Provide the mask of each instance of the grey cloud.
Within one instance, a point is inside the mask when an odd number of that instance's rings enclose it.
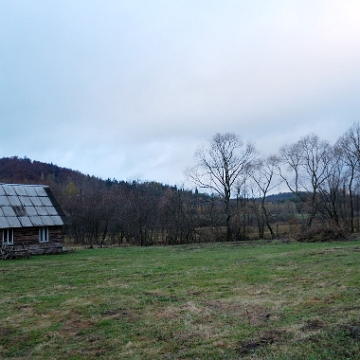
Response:
[[[19,0],[3,2],[0,17],[0,125],[1,135],[0,156],[23,155],[39,160],[52,162],[98,176],[122,179],[140,176],[145,179],[176,183],[183,181],[182,172],[190,164],[196,147],[217,132],[236,132],[245,140],[251,140],[264,152],[275,152],[286,141],[293,141],[312,131],[332,141],[359,119],[360,69],[360,6],[355,0],[344,3],[316,1],[195,1],[170,2],[166,1],[63,1]]]

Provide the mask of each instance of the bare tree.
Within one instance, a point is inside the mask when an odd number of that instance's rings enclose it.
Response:
[[[305,226],[305,215],[303,209],[303,198],[302,194],[304,189],[301,187],[302,169],[303,162],[302,155],[302,150],[299,142],[292,144],[287,144],[280,149],[281,162],[285,165],[285,169],[279,166],[279,172],[281,177],[286,184],[289,190],[293,193],[296,198],[296,208],[297,212],[301,215],[303,229]]]
[[[224,209],[226,216],[226,239],[230,240],[232,236],[231,225],[230,221],[232,214],[230,207],[230,198],[235,195],[236,187],[236,183],[242,177],[248,174],[249,165],[253,159],[255,151],[253,145],[249,144],[243,149],[243,143],[239,137],[232,133],[221,134],[217,133],[212,139],[208,145],[198,149],[195,155],[196,159],[196,166],[188,172],[189,179],[198,187],[209,191],[220,196],[224,204]]]
[[[309,215],[307,223],[308,227],[311,227],[313,221],[318,211],[319,205],[318,192],[323,183],[325,182],[328,176],[327,170],[332,158],[332,151],[330,144],[326,141],[320,140],[318,136],[314,135],[304,137],[300,140],[300,144],[303,151],[304,166],[305,172],[304,186],[307,192],[310,196],[310,204]]]
[[[319,209],[323,216],[323,220],[327,221],[337,226],[342,225],[339,220],[346,220],[345,198],[346,200],[345,191],[346,177],[344,155],[343,149],[338,146],[334,146],[328,154],[330,161],[326,168],[325,181],[320,186],[318,192],[320,199],[320,204]]]
[[[266,207],[266,197],[271,190],[280,185],[281,181],[280,179],[276,179],[277,171],[279,164],[279,160],[277,156],[271,155],[263,159],[259,159],[255,162],[252,168],[251,177],[257,186],[260,197],[260,199],[262,214],[264,217],[265,223],[267,227],[270,232],[272,239],[275,235],[270,222],[270,216],[269,212]],[[259,233],[262,238],[264,233]]]
[[[280,151],[284,162],[292,174],[289,176],[283,173],[281,175],[288,187],[290,191],[294,193],[302,203],[303,199],[301,192],[305,193],[308,205],[306,218],[303,216],[304,223],[307,228],[311,227],[319,208],[320,202],[318,196],[318,191],[327,178],[328,174],[327,169],[331,161],[332,153],[330,144],[326,141],[320,140],[318,136],[314,135],[309,135],[302,138],[296,143],[292,145],[285,145]],[[304,215],[302,209],[300,214]]]
[[[355,208],[354,190],[356,177],[359,175],[360,165],[360,127],[359,123],[355,123],[343,136],[341,136],[337,142],[336,146],[342,149],[343,158],[348,171],[346,179],[347,179],[347,187],[349,195],[350,215],[350,227],[352,234],[355,230],[354,219],[354,206]]]

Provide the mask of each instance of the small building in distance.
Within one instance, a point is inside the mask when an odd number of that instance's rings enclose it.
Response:
[[[2,250],[5,251],[11,249],[25,249],[30,254],[55,253],[62,252],[63,248],[63,229],[65,216],[59,205],[48,186],[40,185],[0,184],[0,231],[2,234]]]

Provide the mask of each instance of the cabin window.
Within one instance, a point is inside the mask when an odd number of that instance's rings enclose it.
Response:
[[[42,228],[39,228],[39,241],[40,243],[49,242],[49,229],[46,227]]]
[[[3,232],[3,244],[6,245],[13,245],[13,229],[4,229]]]

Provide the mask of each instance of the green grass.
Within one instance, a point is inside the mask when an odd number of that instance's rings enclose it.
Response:
[[[66,255],[33,257],[27,260],[0,261],[0,358],[7,359],[261,359],[360,359],[360,242],[322,244],[278,243],[255,242],[251,243],[190,245],[186,246],[141,248],[134,247],[107,249],[81,250]]]

